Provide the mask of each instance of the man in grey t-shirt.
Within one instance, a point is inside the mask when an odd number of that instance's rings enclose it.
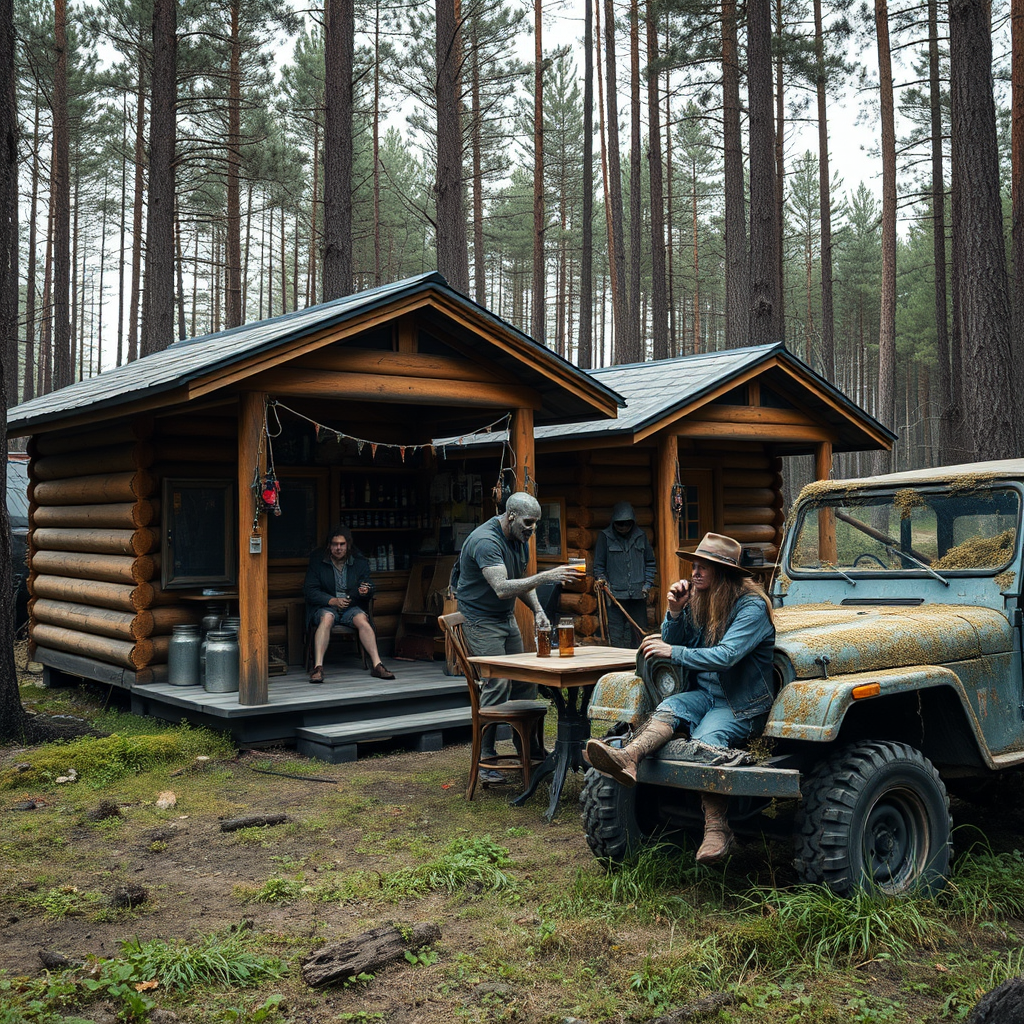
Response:
[[[575,578],[572,570],[562,565],[521,579],[529,558],[529,541],[536,529],[542,511],[535,497],[518,491],[507,500],[504,512],[477,527],[464,542],[460,556],[456,594],[459,610],[466,618],[464,633],[473,656],[521,653],[525,647],[514,614],[515,600],[520,599],[533,611],[538,629],[550,629],[550,623],[538,600],[536,588],[541,582],[562,583]],[[512,699],[533,699],[536,695],[536,686],[507,679],[488,679],[482,683],[481,704],[491,706]],[[482,756],[494,756],[495,731],[493,727],[484,732]],[[494,784],[506,781],[503,773],[485,769],[480,772],[480,780]]]

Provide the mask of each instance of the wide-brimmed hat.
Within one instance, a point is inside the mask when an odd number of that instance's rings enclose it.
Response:
[[[711,563],[745,576],[753,576],[751,572],[740,564],[742,556],[742,545],[732,538],[708,531],[694,551],[677,550],[677,555],[690,561],[699,561]]]

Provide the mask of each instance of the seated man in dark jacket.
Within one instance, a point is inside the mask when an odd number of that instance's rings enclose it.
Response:
[[[323,661],[328,645],[332,626],[336,623],[354,628],[372,664],[371,674],[378,679],[395,679],[394,675],[383,665],[378,652],[376,636],[366,611],[373,591],[368,560],[356,550],[349,528],[340,524],[332,530],[323,549],[316,550],[311,557],[303,588],[306,605],[306,629],[314,628],[314,666],[310,678],[311,683],[324,683]]]

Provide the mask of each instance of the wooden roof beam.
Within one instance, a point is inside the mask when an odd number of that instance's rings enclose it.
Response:
[[[838,439],[833,431],[817,426],[807,426],[792,424],[760,423],[741,423],[721,422],[691,417],[675,426],[668,432],[680,437],[711,438],[725,438],[758,441],[791,442],[834,442]]]
[[[355,373],[495,382],[497,375],[483,366],[467,365],[464,361],[440,355],[377,350],[345,345],[323,349],[301,357],[292,363],[290,367],[324,371],[345,371]]]
[[[250,378],[246,383],[246,389],[265,391],[275,397],[294,396],[340,400],[369,400],[399,404],[430,404],[508,409],[521,408],[536,410],[541,408],[540,396],[532,388],[475,381],[465,381],[378,374],[320,371],[288,367],[282,367]]]

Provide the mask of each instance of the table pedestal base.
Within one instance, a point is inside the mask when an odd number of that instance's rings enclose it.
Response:
[[[549,806],[544,816],[549,822],[556,813],[568,771],[587,768],[583,758],[583,747],[590,734],[590,722],[587,716],[587,710],[594,686],[580,686],[566,689],[542,687],[555,703],[558,715],[557,734],[554,748],[532,775],[529,787],[519,796],[510,802],[515,806],[522,806],[533,794],[542,780],[551,775]]]

